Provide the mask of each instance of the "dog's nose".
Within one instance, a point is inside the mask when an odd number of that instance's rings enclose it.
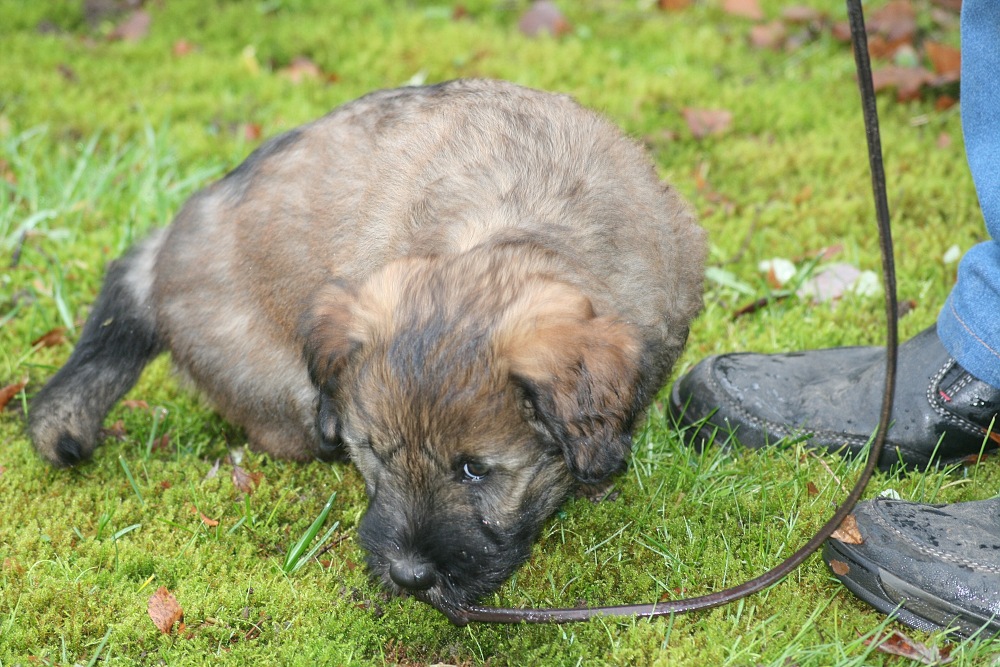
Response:
[[[390,564],[389,573],[392,580],[401,587],[409,590],[420,591],[428,589],[435,583],[436,575],[433,566],[426,562],[416,559],[401,559]]]

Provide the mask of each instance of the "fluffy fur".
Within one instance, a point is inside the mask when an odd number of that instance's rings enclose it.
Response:
[[[190,198],[169,228],[153,234],[113,266],[72,357],[33,400],[29,429],[38,452],[55,465],[70,465],[88,457],[96,447],[102,419],[154,356],[164,349],[228,420],[243,427],[253,448],[298,460],[335,457],[344,447],[364,477],[370,504],[359,531],[374,573],[394,590],[408,590],[441,607],[466,604],[496,588],[526,559],[542,525],[576,483],[598,483],[626,466],[633,430],[679,354],[701,301],[704,234],[673,190],[658,181],[648,157],[612,125],[568,98],[500,82],[476,80],[376,92],[339,108],[324,118],[269,141],[226,177]]]

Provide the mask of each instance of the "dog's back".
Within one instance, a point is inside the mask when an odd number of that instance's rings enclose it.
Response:
[[[645,393],[656,390],[685,342],[689,322],[700,306],[704,235],[675,193],[660,182],[644,153],[611,124],[567,98],[496,81],[460,81],[437,85],[377,92],[343,106],[315,122],[269,141],[226,177],[191,198],[168,230],[155,234],[112,268],[92,320],[131,317],[129,331],[148,331],[145,344],[127,360],[115,362],[111,350],[98,341],[116,323],[88,326],[77,349],[97,345],[105,354],[75,357],[38,397],[32,411],[32,436],[40,452],[54,463],[72,463],[92,452],[103,415],[135,380],[141,367],[161,349],[169,349],[177,366],[205,392],[228,419],[245,427],[252,442],[271,453],[303,459],[316,455],[316,389],[305,371],[299,322],[316,288],[336,279],[355,286],[396,258],[458,255],[493,245],[529,244],[554,258],[546,269],[590,298],[597,315],[614,315],[640,329],[650,354]],[[88,402],[71,395],[90,383],[107,387]]]

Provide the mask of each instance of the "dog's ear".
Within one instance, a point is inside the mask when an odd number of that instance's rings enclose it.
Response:
[[[583,483],[596,483],[625,468],[631,448],[632,429],[638,412],[637,399],[641,345],[636,328],[611,317],[596,317],[590,300],[574,287],[560,282],[544,281],[528,289],[507,313],[502,355],[509,361],[512,378],[523,388],[534,409],[535,417],[562,448],[570,472]]]
[[[355,291],[343,281],[328,283],[318,288],[299,324],[299,333],[303,341],[304,354],[311,380],[321,390],[331,382],[345,365],[349,355],[363,343],[363,333],[359,327],[357,312],[358,302]]]

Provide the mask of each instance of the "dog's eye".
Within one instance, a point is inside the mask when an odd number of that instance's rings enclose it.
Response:
[[[471,461],[464,464],[462,470],[464,476],[466,480],[476,482],[480,481],[488,475],[490,469],[485,464]]]

